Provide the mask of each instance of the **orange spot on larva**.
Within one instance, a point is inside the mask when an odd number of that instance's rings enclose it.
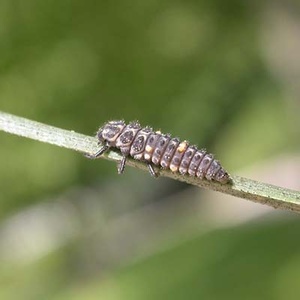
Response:
[[[153,147],[152,147],[148,145],[145,147],[146,152],[152,152],[153,151]]]
[[[187,141],[184,141],[180,143],[177,149],[178,152],[181,153],[187,149],[187,144],[188,146]]]

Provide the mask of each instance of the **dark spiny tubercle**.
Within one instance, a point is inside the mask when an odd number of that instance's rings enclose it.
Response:
[[[126,158],[130,156],[137,160],[144,162],[148,165],[149,171],[152,176],[158,176],[153,167],[154,164],[164,169],[169,169],[174,173],[178,172],[183,175],[187,174],[202,179],[213,180],[222,183],[226,183],[230,181],[230,176],[212,154],[208,153],[203,149],[199,149],[195,146],[190,146],[187,141],[182,141],[178,138],[171,138],[170,134],[162,134],[160,131],[154,132],[151,127],[142,127],[137,120],[126,124],[122,119],[105,123],[97,132],[97,137],[102,146],[93,156],[87,156],[91,158],[97,158],[110,148],[116,148],[120,150],[123,156],[122,160],[118,163],[118,174],[123,173],[126,163]]]

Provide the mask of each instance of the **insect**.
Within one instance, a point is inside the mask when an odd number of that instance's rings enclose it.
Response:
[[[89,158],[99,158],[103,153],[111,148],[118,148],[122,154],[122,159],[118,165],[118,173],[122,174],[124,171],[127,157],[130,156],[135,159],[146,163],[151,175],[157,177],[158,173],[154,169],[154,165],[159,166],[163,169],[169,169],[173,172],[178,172],[183,175],[187,174],[202,179],[213,180],[222,183],[226,183],[230,181],[230,175],[224,170],[219,161],[215,160],[213,155],[209,153],[204,149],[199,149],[195,146],[190,144],[186,141],[180,141],[179,138],[172,138],[170,134],[164,134],[159,131],[154,131],[150,126],[142,127],[137,120],[127,124],[122,120],[108,121],[98,130],[97,135],[99,142],[102,147],[93,155],[88,155]]]

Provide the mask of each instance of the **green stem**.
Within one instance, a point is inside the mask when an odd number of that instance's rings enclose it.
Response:
[[[300,192],[295,191],[236,176],[232,176],[232,182],[229,184],[222,184],[215,182],[204,180],[200,180],[194,177],[184,176],[177,173],[174,174],[168,170],[160,170],[160,175],[183,181],[190,184],[246,199],[255,202],[268,205],[275,208],[300,212]],[[0,112],[0,130],[13,134],[77,151],[82,153],[91,154],[96,153],[99,148],[96,137],[87,136],[70,130],[62,129],[2,112]],[[110,151],[101,157],[118,162],[121,158],[120,154],[115,151]],[[148,170],[144,163],[128,158],[127,165],[144,170]]]

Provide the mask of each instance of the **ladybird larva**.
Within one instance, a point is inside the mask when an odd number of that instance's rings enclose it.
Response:
[[[178,172],[182,175],[187,175],[197,177],[201,179],[213,180],[224,184],[230,182],[230,176],[212,154],[208,153],[203,149],[199,149],[195,146],[190,144],[186,141],[181,141],[177,138],[173,138],[168,134],[164,134],[159,131],[154,131],[149,127],[142,127],[136,120],[127,124],[122,120],[108,121],[98,130],[97,135],[99,142],[102,146],[94,155],[88,156],[91,158],[97,158],[110,148],[115,148],[119,149],[122,155],[122,159],[118,165],[118,173],[122,174],[124,171],[127,157],[130,156],[135,159],[146,163],[151,175],[157,177],[158,173],[154,170],[153,165],[157,165],[163,169],[169,169],[173,172]]]

